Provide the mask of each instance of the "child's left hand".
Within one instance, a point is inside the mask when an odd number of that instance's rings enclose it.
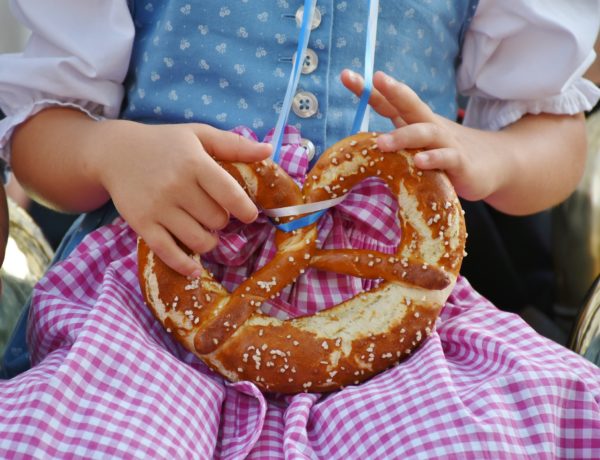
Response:
[[[500,164],[495,167],[498,156],[491,143],[493,139],[487,139],[484,132],[470,129],[436,114],[418,96],[412,89],[382,72],[376,72],[373,81],[373,90],[369,103],[376,112],[392,121],[396,129],[378,137],[379,148],[384,151],[392,151],[402,149],[423,149],[415,157],[415,164],[422,169],[442,169],[447,173],[459,196],[468,200],[485,199],[495,191],[501,182],[503,169]],[[364,86],[361,77],[353,72],[347,70],[342,73],[342,81],[346,87],[359,96]]]

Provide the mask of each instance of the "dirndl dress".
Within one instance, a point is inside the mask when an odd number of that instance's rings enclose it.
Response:
[[[364,383],[328,394],[264,395],[250,382],[228,383],[173,340],[144,305],[137,280],[136,235],[120,217],[88,235],[67,259],[55,265],[37,286],[31,310],[29,337],[33,352],[33,368],[8,381],[0,381],[0,456],[7,458],[263,458],[314,459],[393,458],[598,458],[600,451],[600,369],[574,353],[534,332],[518,315],[501,311],[472,289],[466,279],[460,277],[430,337],[407,360]],[[319,223],[319,237],[328,248],[346,245],[389,251],[394,239],[394,201],[380,182],[364,182],[342,204],[327,213]],[[223,233],[220,248],[204,259],[229,290],[273,253],[273,225],[262,217],[248,226],[233,221]],[[309,272],[274,303],[269,314],[284,316],[309,313],[363,288],[362,282],[342,275]],[[287,129],[284,140],[282,164],[297,181],[305,171],[307,163],[297,130]],[[238,132],[252,138],[252,131],[243,128]],[[347,221],[356,222],[350,232]]]

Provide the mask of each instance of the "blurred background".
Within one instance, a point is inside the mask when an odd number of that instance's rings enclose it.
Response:
[[[8,6],[8,0],[0,0],[0,53],[15,52],[21,50],[28,36],[27,32],[13,19]]]
[[[10,180],[7,186],[7,193],[17,204],[26,209],[36,223],[40,226],[43,233],[51,247],[55,250],[64,233],[76,216],[57,213],[28,200],[25,194],[15,180]],[[19,24],[14,18],[10,11],[8,4],[8,0],[0,0],[0,53],[9,53],[20,52],[24,47],[29,35],[28,31]]]

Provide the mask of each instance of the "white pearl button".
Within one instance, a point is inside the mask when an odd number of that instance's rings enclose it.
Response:
[[[313,93],[304,91],[299,91],[294,97],[292,103],[292,110],[295,114],[301,118],[308,118],[314,115],[318,112],[318,101],[316,97]]]
[[[301,144],[304,149],[305,149],[308,160],[310,161],[314,158],[316,151],[316,149],[314,143],[308,139],[302,138],[301,140]]]
[[[317,69],[318,65],[318,56],[315,51],[311,49],[307,49],[306,52],[304,61],[301,70],[302,74],[309,74],[313,72]],[[293,60],[295,61],[297,53],[294,53]]]
[[[316,29],[320,25],[322,17],[320,12],[318,8],[315,8],[310,26],[311,30]],[[302,5],[297,10],[295,15],[295,19],[298,26],[300,28],[302,23],[304,12],[304,6]]]

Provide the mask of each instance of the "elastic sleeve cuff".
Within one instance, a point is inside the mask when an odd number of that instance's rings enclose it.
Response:
[[[91,118],[97,120],[101,120],[106,118],[98,114],[102,112],[103,107],[98,104],[90,104],[89,102],[75,101],[68,102],[49,99],[43,99],[31,103],[12,115],[0,120],[0,168],[6,177],[10,169],[11,151],[11,137],[16,127],[28,119],[46,108],[55,106],[66,107],[77,109],[86,114]]]
[[[596,104],[600,98],[600,88],[588,80],[579,77],[565,90],[561,94],[540,99],[530,100],[503,100],[491,99],[481,96],[471,96],[468,101],[463,122],[465,126],[486,130],[497,131],[513,123],[526,114],[537,114],[544,113],[570,115],[591,110]]]

